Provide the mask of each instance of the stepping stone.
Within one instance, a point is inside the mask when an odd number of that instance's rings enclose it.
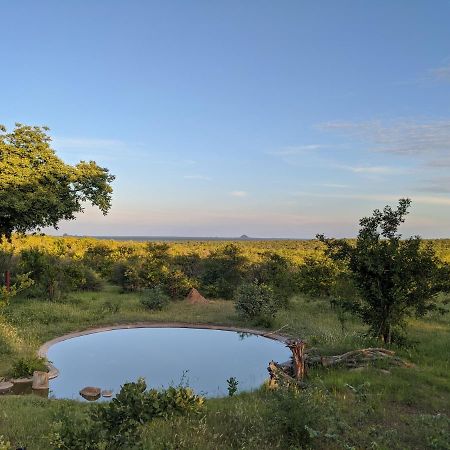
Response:
[[[6,382],[0,382],[0,394],[6,393],[10,391],[13,387],[13,383],[5,381]]]
[[[79,391],[80,395],[87,400],[91,401],[96,400],[100,397],[101,393],[101,389],[97,387],[94,387],[88,386]]]
[[[112,397],[113,394],[112,390],[103,390],[101,393],[103,397]]]

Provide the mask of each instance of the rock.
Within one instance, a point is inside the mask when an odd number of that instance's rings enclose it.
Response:
[[[36,390],[41,389],[48,389],[49,387],[49,377],[48,372],[36,371],[34,371],[33,374],[32,385],[32,389]]]
[[[80,395],[87,400],[92,401],[96,400],[100,397],[101,393],[101,389],[97,387],[94,387],[88,386],[79,391]]]
[[[10,391],[13,387],[13,383],[6,381],[2,382],[0,382],[0,394],[6,393]]]
[[[112,397],[113,393],[112,390],[102,390],[101,394],[102,394],[103,397]]]

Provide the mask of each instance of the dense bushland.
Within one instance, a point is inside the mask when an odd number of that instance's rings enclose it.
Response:
[[[198,288],[204,296],[211,299],[234,299],[242,315],[256,322],[269,324],[276,311],[288,307],[289,298],[296,294],[302,294],[311,298],[323,298],[329,301],[340,318],[344,318],[349,313],[359,314],[374,330],[378,325],[373,325],[374,316],[361,310],[362,300],[361,282],[355,275],[355,267],[345,258],[336,257],[329,247],[330,242],[310,241],[172,242],[132,242],[106,241],[87,238],[31,236],[26,237],[14,236],[11,243],[4,242],[0,251],[0,283],[4,270],[10,270],[13,284],[27,276],[31,281],[24,293],[30,300],[46,298],[53,301],[60,301],[71,292],[84,291],[96,292],[102,289],[107,282],[117,285],[125,292],[136,292],[141,294],[143,304],[150,308],[161,308],[167,303],[166,297],[175,300],[184,298],[192,287]],[[448,241],[423,242],[419,240],[405,241],[397,237],[398,246],[405,249],[408,241],[415,246],[415,255],[428,255],[428,262],[442,268],[441,282],[436,282],[432,297],[445,288],[446,261],[450,253]],[[338,241],[349,251],[359,245],[357,240],[351,241]],[[250,290],[265,290],[271,293],[266,300],[260,300],[264,295]],[[404,252],[403,258],[408,268],[413,254]],[[410,285],[418,273],[425,273],[420,268],[411,273]],[[430,285],[431,279],[422,283],[422,287]],[[254,302],[242,300],[254,296]],[[427,306],[415,312],[427,312]],[[399,265],[399,274],[406,274]],[[402,325],[401,316],[395,324]],[[435,277],[430,266],[429,275]],[[381,277],[385,268],[380,266]],[[382,238],[379,244],[385,246]]]

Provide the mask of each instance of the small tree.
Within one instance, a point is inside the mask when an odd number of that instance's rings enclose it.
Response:
[[[406,318],[414,314],[421,316],[437,308],[436,294],[449,289],[448,279],[449,273],[448,267],[439,262],[431,245],[423,245],[420,237],[416,236],[403,240],[398,232],[399,225],[404,221],[411,203],[410,199],[401,199],[396,211],[387,205],[383,211],[375,210],[372,216],[360,219],[360,227],[355,246],[345,240],[326,239],[322,234],[316,237],[326,245],[326,254],[336,261],[342,261],[347,264],[359,295],[357,299],[350,299],[344,304],[346,308],[358,316],[369,326],[372,334],[387,343],[392,342],[392,329],[403,325]]]

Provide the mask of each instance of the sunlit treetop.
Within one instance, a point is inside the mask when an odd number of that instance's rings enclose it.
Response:
[[[25,233],[49,226],[56,227],[61,220],[75,220],[75,214],[83,211],[83,203],[87,202],[98,207],[106,216],[111,206],[112,182],[114,178],[107,169],[99,166],[93,161],[81,161],[74,166],[67,164],[58,157],[50,145],[51,141],[47,127],[29,126],[17,123],[13,131],[8,133],[5,127],[0,125],[0,238],[10,239],[12,232]]]

